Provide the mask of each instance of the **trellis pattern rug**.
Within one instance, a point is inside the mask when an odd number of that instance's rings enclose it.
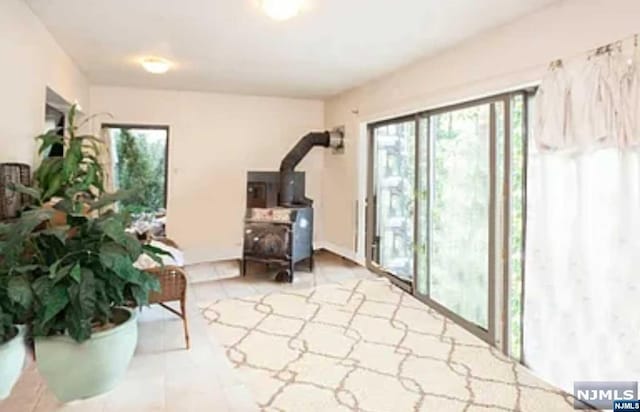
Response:
[[[499,352],[406,293],[393,286],[385,279],[375,280],[356,280],[337,285],[322,286],[314,289],[282,291],[252,298],[225,299],[199,307],[214,338],[226,348],[227,357],[237,369],[263,411],[387,411],[392,412],[415,411],[572,411],[572,401],[569,396],[534,377],[526,369],[504,357]]]

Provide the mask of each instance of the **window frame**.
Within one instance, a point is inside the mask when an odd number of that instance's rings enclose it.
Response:
[[[158,125],[127,123],[102,123],[100,130],[103,131],[106,129],[118,129],[129,130],[133,129],[148,130],[164,130],[166,133],[165,160],[165,170],[164,193],[165,193],[163,205],[165,210],[166,210],[168,206],[170,170],[169,168],[170,162],[169,158],[170,138],[170,125]]]

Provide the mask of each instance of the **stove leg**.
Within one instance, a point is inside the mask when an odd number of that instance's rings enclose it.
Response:
[[[293,283],[295,263],[292,261],[289,264],[289,270],[288,281],[289,283]]]
[[[314,270],[314,260],[313,253],[309,258],[309,270],[312,274]]]
[[[242,259],[241,266],[241,272],[243,277],[246,276],[246,269],[247,263],[246,259]]]

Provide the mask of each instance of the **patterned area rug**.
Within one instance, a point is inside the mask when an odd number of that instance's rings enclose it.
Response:
[[[569,396],[534,377],[524,368],[502,356],[499,352],[406,293],[393,286],[386,279],[354,281],[307,290],[279,292],[253,298],[220,300],[200,307],[216,340],[225,346],[228,358],[238,370],[263,411],[387,411],[392,412],[415,411],[573,411]]]

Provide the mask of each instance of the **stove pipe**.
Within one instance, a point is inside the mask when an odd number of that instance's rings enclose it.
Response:
[[[317,146],[337,148],[342,146],[343,142],[343,134],[339,131],[332,132],[327,131],[323,132],[312,132],[301,138],[298,143],[294,146],[284,158],[281,163],[280,170],[280,206],[292,206],[294,199],[294,169],[313,147]]]

